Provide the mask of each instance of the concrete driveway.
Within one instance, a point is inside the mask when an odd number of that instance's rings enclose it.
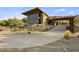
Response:
[[[26,34],[22,32],[18,33],[20,32],[14,33],[9,33],[11,32],[7,33],[9,32],[4,32],[1,34],[0,35],[0,48],[25,48],[32,47],[39,46],[51,43],[56,41],[62,38],[63,36],[63,32],[53,32],[49,31],[47,32],[33,32],[30,34]]]

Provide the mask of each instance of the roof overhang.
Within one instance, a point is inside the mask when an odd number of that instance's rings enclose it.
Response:
[[[38,13],[44,13],[47,17],[48,15],[39,8],[37,7],[33,9],[22,13],[22,14],[28,16],[26,15],[30,15]]]

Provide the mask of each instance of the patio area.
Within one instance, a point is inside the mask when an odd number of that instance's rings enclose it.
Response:
[[[3,31],[5,32],[0,32],[0,48],[27,48],[32,47],[39,46],[47,44],[52,43],[62,38],[63,36],[63,32],[50,32],[52,31],[44,32],[33,32],[30,34],[29,34],[22,32],[17,32],[13,33],[11,32],[7,32]]]

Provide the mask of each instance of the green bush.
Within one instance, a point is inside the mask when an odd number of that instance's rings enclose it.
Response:
[[[66,39],[70,39],[72,34],[68,29],[64,34],[64,38]]]

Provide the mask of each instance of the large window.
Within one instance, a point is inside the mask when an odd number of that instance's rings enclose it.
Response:
[[[28,16],[27,15],[29,23],[32,24],[38,24],[40,20],[39,19],[39,14],[33,14]]]

